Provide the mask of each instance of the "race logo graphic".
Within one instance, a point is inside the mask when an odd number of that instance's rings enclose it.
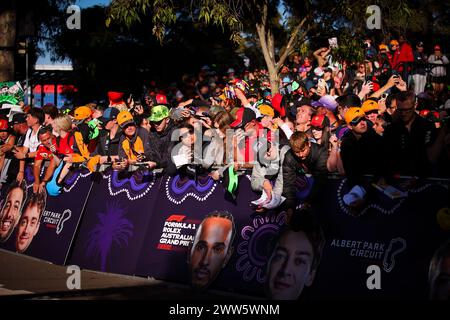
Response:
[[[386,272],[390,272],[394,269],[395,265],[395,257],[406,249],[406,241],[402,238],[395,238],[390,241],[388,248],[384,256],[383,263],[383,268]]]
[[[119,171],[114,170],[109,174],[102,177],[108,179],[108,189],[111,196],[115,196],[121,193],[125,193],[130,201],[134,201],[141,198],[147,194],[151,190],[155,183],[156,177],[154,173],[150,171],[137,171],[133,173],[131,177],[127,178],[119,178]]]
[[[100,271],[106,271],[107,259],[114,245],[125,248],[128,247],[128,241],[133,236],[134,226],[131,221],[125,217],[126,209],[121,207],[116,201],[111,203],[106,203],[106,212],[100,212],[96,214],[98,221],[89,234],[86,246],[86,256],[100,259]]]
[[[401,198],[397,199],[392,199],[386,196],[385,196],[376,203],[371,203],[365,206],[361,212],[357,214],[352,214],[350,208],[344,202],[343,198],[350,190],[347,184],[347,179],[343,179],[340,184],[337,191],[337,197],[339,205],[341,211],[353,217],[359,217],[366,213],[369,209],[374,209],[384,214],[388,215],[392,214],[397,211],[408,198],[408,197]],[[448,185],[443,184],[439,183],[427,183],[417,188],[408,190],[408,194],[411,195],[418,194],[426,190],[431,188],[443,190],[448,190]]]
[[[72,213],[70,209],[66,209],[61,213],[49,211],[46,210],[42,215],[42,223],[43,223],[45,227],[52,229],[56,229],[56,234],[59,234],[58,235],[62,232],[64,227],[64,223],[70,219],[72,215]]]
[[[63,190],[66,192],[70,192],[77,184],[80,178],[88,177],[91,173],[87,168],[72,170],[68,173],[63,182],[64,186]],[[34,181],[33,166],[26,166],[25,168],[24,177],[26,181],[28,186],[27,188],[32,188]],[[40,175],[42,178],[45,172],[46,168],[44,165],[41,169]]]
[[[66,176],[64,182],[64,191],[66,192],[70,192],[77,184],[80,178],[84,178],[89,176],[91,173],[88,169],[84,168],[85,169],[78,169],[73,171]]]
[[[182,179],[178,174],[174,177],[168,177],[166,181],[166,194],[168,199],[172,202],[178,205],[184,202],[188,197],[192,197],[200,202],[206,201],[206,200],[214,191],[218,183],[208,176],[198,177],[196,181],[190,179],[186,177]]]
[[[237,261],[235,266],[237,271],[243,273],[242,277],[244,281],[249,282],[253,280],[256,276],[256,281],[260,283],[265,283],[266,275],[266,264],[270,255],[269,248],[269,244],[279,232],[281,226],[283,226],[285,222],[285,213],[283,212],[277,215],[265,216],[256,216],[253,220],[251,224],[244,227],[241,232],[242,241],[237,245],[237,252],[240,257]]]
[[[349,256],[362,259],[370,260],[372,264],[374,263],[383,266],[384,271],[389,273],[393,270],[396,264],[396,257],[407,248],[406,240],[398,236],[397,238],[391,239],[389,243],[383,242],[377,242],[356,240],[334,239],[331,242],[330,247],[345,249]]]
[[[198,220],[194,220],[186,219],[186,215],[171,215],[165,220],[163,228],[162,233],[157,246],[157,249],[163,250],[185,252],[191,243],[193,243],[197,226],[202,222]]]

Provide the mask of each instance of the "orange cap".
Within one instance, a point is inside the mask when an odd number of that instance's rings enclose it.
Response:
[[[122,111],[118,114],[117,119],[117,121],[120,127],[124,128],[127,124],[134,123],[133,118],[133,117],[129,111]]]
[[[348,111],[344,114],[344,118],[347,124],[350,124],[350,122],[357,118],[361,117],[365,117],[365,114],[362,108],[356,107],[352,107],[347,110]]]
[[[92,115],[92,111],[89,107],[85,106],[80,106],[82,107],[78,107],[74,112],[74,119],[77,120],[83,120],[88,118]]]
[[[379,108],[379,106],[377,102],[369,99],[369,100],[364,101],[364,102],[361,107],[362,111],[365,113],[366,113],[373,110],[378,110]]]

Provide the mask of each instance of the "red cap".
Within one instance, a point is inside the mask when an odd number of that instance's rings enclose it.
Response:
[[[230,125],[230,127],[235,128],[243,128],[246,124],[254,119],[256,119],[256,115],[254,111],[250,108],[240,107],[236,113],[235,120]]]
[[[167,97],[165,95],[161,94],[156,94],[156,98],[157,104],[168,104],[167,101]]]
[[[111,104],[112,103],[121,103],[123,101],[123,97],[124,93],[120,92],[115,92],[111,91],[109,92],[108,93],[108,98]]]
[[[419,115],[423,117],[426,117],[430,112],[430,110],[425,109],[420,111],[419,110]]]
[[[0,119],[0,131],[7,131],[8,129],[8,121],[4,119]]]
[[[320,129],[324,128],[326,124],[325,119],[325,115],[323,114],[318,114],[320,115],[316,115],[312,118],[311,123],[310,122],[311,127],[320,128]]]
[[[439,50],[440,52],[441,48],[440,45],[435,45],[434,48],[434,50]]]

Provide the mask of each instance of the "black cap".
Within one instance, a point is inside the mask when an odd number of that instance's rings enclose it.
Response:
[[[119,113],[119,111],[117,108],[113,107],[107,107],[103,113],[102,117],[98,118],[98,120],[104,124],[105,124],[109,121],[116,119]]]
[[[250,87],[248,92],[247,97],[256,97],[257,99],[258,95],[258,89],[255,87]]]
[[[19,124],[24,123],[26,123],[26,120],[27,114],[23,113],[15,113],[12,118],[11,125]]]
[[[297,112],[297,108],[302,106],[305,105],[311,106],[312,101],[310,98],[303,96],[299,96],[298,98],[294,100],[292,105],[289,106],[289,112],[292,117],[296,117]]]
[[[344,107],[342,106],[349,107],[361,107],[361,100],[357,95],[353,94],[348,94],[346,95],[345,95],[337,97],[335,101],[337,102],[339,106]]]
[[[236,114],[236,119],[230,125],[230,127],[235,128],[244,128],[246,124],[255,119],[256,119],[256,115],[254,111],[253,110],[249,108],[242,107],[240,108],[239,108]]]

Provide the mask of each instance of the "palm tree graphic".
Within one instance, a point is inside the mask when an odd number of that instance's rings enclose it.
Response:
[[[126,210],[120,206],[118,202],[106,203],[106,213],[101,212],[97,213],[98,222],[89,233],[86,250],[86,253],[88,257],[100,258],[101,262],[101,271],[106,271],[106,261],[114,243],[115,243],[120,247],[127,247],[129,238],[133,235],[133,225],[129,220],[124,217]]]

